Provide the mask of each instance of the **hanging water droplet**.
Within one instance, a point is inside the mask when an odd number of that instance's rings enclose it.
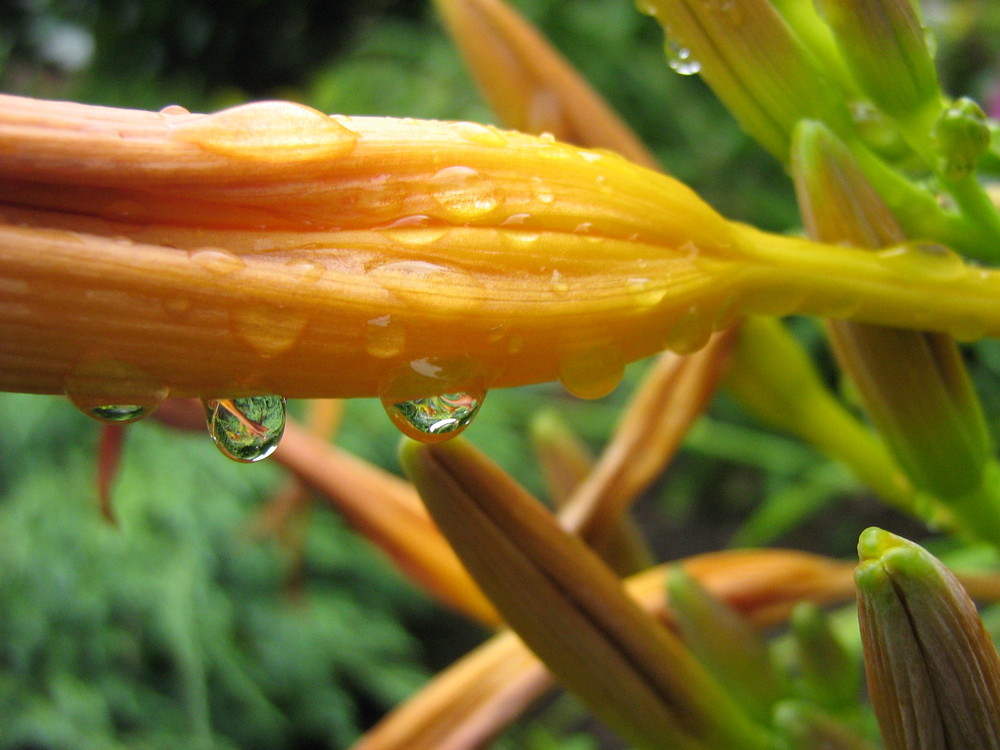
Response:
[[[134,367],[109,359],[98,359],[80,364],[66,378],[63,385],[66,396],[78,409],[88,416],[103,422],[126,423],[144,418],[154,411],[169,393],[168,388]]]
[[[409,437],[425,443],[440,442],[457,436],[473,421],[485,397],[485,392],[457,392],[393,403],[392,399],[382,398],[383,405],[389,417],[398,428]]]
[[[572,394],[580,398],[589,399],[601,398],[612,392],[622,379],[624,374],[624,362],[620,349],[611,345],[594,345],[569,354],[560,364],[558,377],[563,386]]]
[[[255,462],[270,456],[278,446],[285,424],[285,400],[282,396],[269,395],[232,399],[215,399],[203,401],[209,433],[219,450],[228,457],[239,462]]]
[[[132,404],[117,404],[115,405],[104,405],[94,406],[89,409],[89,415],[101,421],[113,423],[127,423],[139,420],[148,413],[146,408],[140,405]]]
[[[663,46],[667,57],[668,65],[676,72],[682,75],[690,75],[697,74],[701,69],[701,64],[697,59],[693,58],[691,50],[672,40],[668,39]]]

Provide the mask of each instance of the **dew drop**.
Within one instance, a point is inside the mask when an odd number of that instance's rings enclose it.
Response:
[[[387,225],[376,228],[379,232],[399,243],[406,245],[431,245],[442,239],[449,230],[447,225],[434,225],[430,216],[423,214],[417,214],[400,218]]]
[[[315,262],[297,259],[286,261],[285,266],[292,271],[298,274],[301,281],[307,284],[314,284],[321,279],[325,272],[324,266]]]
[[[263,161],[278,161],[284,158],[308,160],[339,156],[352,150],[358,135],[333,118],[307,106],[287,102],[267,101],[241,105],[213,114],[187,119],[172,126],[172,137],[220,155],[259,159]]]
[[[636,0],[635,4],[638,11],[643,14],[654,18],[658,18],[659,11],[658,7],[650,0]]]
[[[963,277],[968,273],[969,268],[958,254],[944,246],[933,243],[914,241],[878,251],[877,255],[886,264],[904,274],[913,274],[936,279],[951,280]]]
[[[432,306],[443,313],[456,313],[468,310],[474,301],[482,298],[481,286],[474,277],[459,269],[451,268],[427,261],[405,260],[376,266],[368,272],[371,278],[398,299],[423,306]]]
[[[189,252],[189,257],[191,261],[200,267],[214,274],[222,276],[230,275],[245,268],[246,264],[244,260],[231,252],[221,248],[204,247]]]
[[[666,295],[666,288],[660,283],[646,277],[631,277],[626,280],[626,289],[631,300],[641,309],[650,309],[660,304]]]
[[[691,51],[687,48],[672,40],[668,39],[663,46],[667,57],[668,65],[676,72],[682,75],[691,75],[699,73],[701,69],[701,65],[699,61],[692,57]]]
[[[108,404],[94,406],[90,408],[88,414],[94,418],[104,422],[117,423],[127,423],[136,421],[147,415],[148,411],[145,407],[135,404]]]
[[[589,399],[600,398],[609,394],[617,387],[624,375],[624,361],[620,351],[617,347],[609,345],[595,345],[570,354],[560,363],[558,377],[563,386],[572,394],[580,398]]]
[[[457,132],[464,138],[479,145],[492,146],[503,146],[507,145],[507,139],[500,130],[494,127],[471,122],[457,122],[452,125],[453,129]]]
[[[712,319],[707,313],[696,306],[691,306],[672,326],[666,342],[666,348],[680,354],[687,354],[701,349],[707,342],[712,332]]]
[[[167,396],[170,390],[135,368],[117,361],[100,359],[87,362],[77,367],[65,380],[63,386],[67,398],[87,416],[103,422],[127,423],[139,420],[151,414]]]
[[[382,402],[387,414],[396,426],[409,437],[425,443],[440,442],[457,436],[472,422],[478,412],[485,397],[485,391],[447,393],[434,396],[398,402],[383,397]]]
[[[554,200],[554,192],[547,186],[542,178],[534,175],[531,179],[531,190],[535,199],[541,203],[546,204],[551,204]]]
[[[221,399],[203,400],[208,431],[219,450],[230,459],[245,463],[256,462],[269,456],[276,450],[285,427],[285,398],[274,395],[231,399]]]
[[[429,178],[428,183],[432,188],[431,197],[444,211],[449,220],[461,222],[482,218],[494,212],[505,199],[504,193],[499,186],[475,169],[465,166],[450,166],[442,169]]]
[[[292,348],[301,337],[309,321],[309,315],[301,309],[297,309],[281,304],[259,301],[245,304],[230,310],[230,327],[234,335],[264,357],[276,356]]]
[[[398,356],[403,351],[406,341],[406,334],[403,326],[394,320],[392,316],[387,314],[368,321],[365,331],[365,349],[371,355],[380,359],[386,359]]]
[[[166,115],[181,115],[190,114],[189,110],[181,105],[175,104],[170,104],[160,109],[158,113]]]

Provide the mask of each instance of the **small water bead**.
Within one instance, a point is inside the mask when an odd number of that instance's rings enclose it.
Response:
[[[124,423],[136,421],[150,415],[169,394],[169,388],[156,382],[135,368],[113,360],[94,360],[77,367],[65,380],[63,386],[65,395],[81,412],[94,419],[104,422]]]
[[[244,260],[230,251],[220,248],[206,247],[189,251],[189,257],[192,262],[205,270],[217,275],[224,276],[230,275],[246,268],[246,264]]]
[[[488,179],[475,169],[465,166],[449,166],[440,170],[427,181],[432,187],[431,197],[444,211],[447,219],[458,222],[469,221],[487,216],[497,209],[505,199],[504,193],[496,183]]]
[[[283,159],[312,159],[336,157],[353,150],[358,135],[330,116],[306,106],[287,102],[267,101],[240,105],[214,114],[187,118],[171,127],[172,137],[217,154],[270,161]]]
[[[267,357],[275,356],[291,349],[299,340],[309,322],[310,316],[306,311],[281,304],[260,301],[242,305],[229,311],[230,328],[234,335],[262,356]]]
[[[387,314],[367,321],[365,332],[365,349],[370,355],[380,359],[387,359],[399,355],[405,347],[406,341],[406,332],[402,324],[395,321],[392,316]]]
[[[286,403],[284,397],[273,395],[231,399],[221,399],[203,400],[208,431],[218,449],[229,458],[244,463],[256,462],[270,456],[277,448],[285,427]]]
[[[668,39],[664,44],[665,53],[667,57],[668,65],[676,72],[682,75],[693,75],[699,73],[701,69],[701,65],[699,61],[692,57],[691,51],[687,48],[672,40]]]
[[[325,273],[325,269],[323,265],[310,261],[295,259],[286,262],[285,266],[297,274],[304,283],[313,284],[319,281]]]
[[[472,422],[479,410],[485,397],[485,391],[447,393],[434,396],[398,402],[383,397],[382,402],[387,414],[396,426],[409,437],[425,443],[440,442],[457,436]]]
[[[507,138],[494,126],[489,126],[471,122],[457,122],[452,124],[452,128],[463,137],[468,140],[479,145],[500,147],[507,145]]]
[[[482,297],[482,288],[473,276],[459,269],[419,260],[405,260],[376,266],[368,271],[370,277],[398,299],[422,306],[431,306],[442,313],[467,311],[473,301]]]
[[[949,248],[938,244],[915,241],[878,251],[877,255],[886,265],[894,267],[904,274],[915,274],[936,279],[949,280],[960,278],[969,273],[969,269],[962,257]]]
[[[615,389],[624,376],[625,363],[620,350],[613,345],[594,345],[572,353],[565,357],[560,364],[558,376],[561,383],[571,394],[583,399],[596,399],[607,395]]]
[[[175,104],[170,104],[160,109],[158,113],[166,115],[182,115],[191,114],[189,110],[181,105]]]
[[[127,423],[136,421],[146,416],[148,412],[146,408],[140,405],[132,404],[121,404],[109,405],[100,405],[91,407],[87,413],[90,416],[102,422],[115,423]]]
[[[544,204],[551,204],[555,198],[553,191],[545,182],[541,177],[533,176],[531,179],[531,190],[535,199]]]

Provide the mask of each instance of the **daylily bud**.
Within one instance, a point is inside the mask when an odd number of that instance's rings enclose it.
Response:
[[[790,621],[795,641],[801,678],[809,698],[819,706],[832,711],[842,710],[856,705],[861,681],[859,665],[849,657],[845,648],[832,632],[828,618],[821,608],[810,602],[803,602],[794,609]]]
[[[850,120],[841,89],[767,0],[738,0],[722,3],[712,3],[695,0],[639,0],[638,7],[661,22],[670,44],[689,61],[698,61],[697,70],[746,131],[781,161],[786,162],[794,125],[803,118],[818,119],[839,127],[847,127]]]
[[[925,34],[910,0],[821,0],[820,11],[834,32],[840,50],[859,85],[875,104],[890,115],[909,121],[922,120],[927,124],[928,115],[933,118],[940,109],[942,97],[938,84],[934,62],[927,48]]]
[[[831,340],[841,364],[855,384],[869,414],[916,487],[943,500],[975,530],[983,518],[997,519],[996,502],[976,495],[985,485],[984,474],[991,451],[985,420],[957,347],[949,336],[838,321],[830,322]],[[902,236],[892,217],[855,164],[846,148],[827,130],[817,123],[806,123],[799,129],[792,167],[807,229],[815,238],[873,248],[897,243]]]
[[[958,180],[964,178],[974,170],[979,159],[987,150],[991,141],[991,132],[984,113],[976,102],[968,98],[960,98],[945,109],[934,126],[933,133],[940,156],[940,170],[949,180]]]
[[[856,575],[860,624],[871,698],[888,750],[928,750],[945,747],[982,750],[1000,747],[1000,660],[973,604],[952,573],[924,549],[900,537],[872,527],[863,533],[858,545],[860,562]]]
[[[529,133],[550,133],[560,140],[582,146],[608,148],[636,163],[655,168],[656,159],[629,128],[545,38],[515,10],[500,0],[436,0],[436,5],[484,96],[504,126]]]
[[[747,319],[741,329],[737,345],[737,355],[740,365],[727,372],[726,384],[743,406],[764,423],[800,437],[850,467],[857,477],[877,491],[885,500],[910,513],[918,512],[912,488],[896,466],[883,443],[839,402],[823,381],[813,362],[779,320],[755,317]]]
[[[732,701],[671,632],[646,615],[624,591],[618,578],[577,538],[564,533],[546,510],[486,457],[460,439],[433,445],[406,443],[400,458],[438,525],[468,569],[509,624],[565,685],[626,737],[643,747],[699,750],[740,748],[762,750],[770,747],[768,733],[749,719],[740,705]]]
[[[670,605],[674,612],[678,628],[686,644],[716,678],[749,713],[763,723],[769,722],[775,704],[781,699],[789,697],[788,685],[772,660],[768,644],[763,635],[723,602],[711,595],[679,566],[672,571],[667,584]]]
[[[778,298],[784,311],[826,315],[852,301],[856,319],[928,329],[1000,334],[1000,272],[968,267],[957,256],[905,247],[885,256],[770,234],[725,220],[679,182],[610,154],[468,123],[334,117],[294,104],[264,101],[209,115],[140,112],[0,96],[0,306],[0,389],[46,393],[84,391],[104,404],[138,404],[173,396],[234,397],[274,394],[290,397],[382,396],[390,404],[460,392],[479,404],[485,389],[560,379],[570,391],[589,398],[613,389],[627,362],[669,348],[690,351],[742,315],[774,310]]]

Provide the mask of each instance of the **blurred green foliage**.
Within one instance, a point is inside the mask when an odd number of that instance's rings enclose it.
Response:
[[[60,399],[0,394],[0,661],[0,750],[82,750],[110,748],[340,748],[477,637],[425,601],[325,509],[311,513],[300,592],[291,596],[292,560],[278,544],[249,537],[249,522],[280,481],[275,467],[233,465],[213,450],[207,436],[184,436],[151,422],[131,427],[116,496],[117,528],[99,518],[94,487],[97,426]],[[229,5],[196,0],[18,0],[0,5],[0,91],[151,109],[175,103],[203,112],[248,99],[275,97],[297,100],[329,112],[493,121],[426,2],[329,3],[322,0],[253,0]],[[883,512],[843,470],[801,445],[757,426],[723,396],[691,434],[677,465],[637,511],[665,559],[736,543],[801,546],[832,554],[850,554],[861,522],[845,524],[843,518],[864,516],[864,523],[884,523]],[[661,32],[652,20],[635,12],[631,2],[522,0],[516,2],[647,140],[667,168],[728,216],[774,230],[793,230],[798,224],[789,182],[774,162],[744,136],[698,78],[673,75],[664,64]],[[543,492],[526,440],[531,415],[554,404],[595,449],[602,445],[631,387],[643,371],[639,363],[616,393],[597,402],[580,402],[552,384],[491,394],[468,436],[537,493]],[[928,3],[928,20],[940,30],[940,56],[948,85],[988,101],[997,94],[994,63],[1000,50],[1000,10],[991,3]],[[349,403],[340,444],[384,466],[394,466],[397,434],[374,400]],[[559,707],[552,729],[518,727],[497,746],[536,749],[591,750],[596,746]],[[968,350],[972,371],[994,427],[1000,426],[1000,350],[989,341]],[[802,339],[836,380],[815,324],[795,321]]]

